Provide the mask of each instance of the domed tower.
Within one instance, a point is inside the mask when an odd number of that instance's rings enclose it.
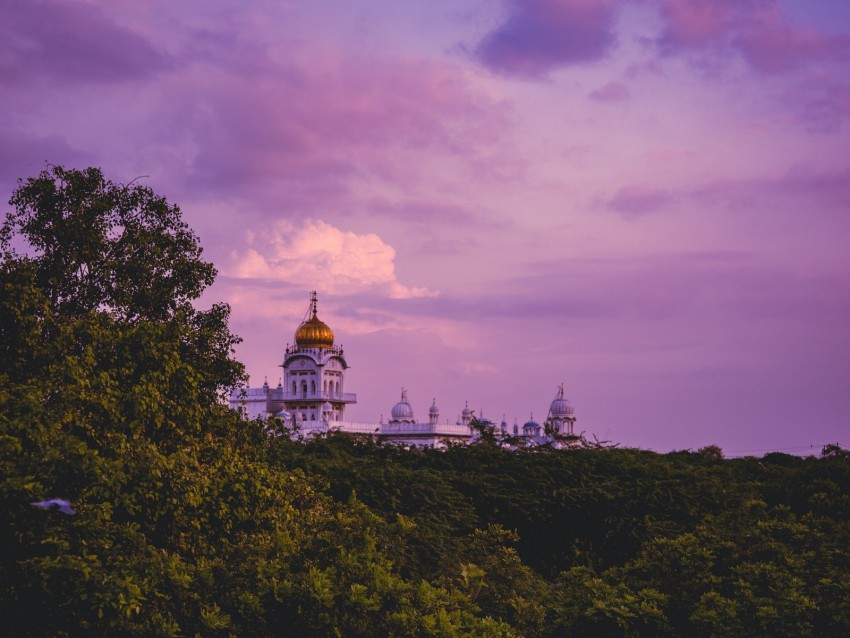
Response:
[[[436,404],[435,397],[432,401],[432,405],[429,409],[429,425],[437,425],[439,418],[439,410]]]
[[[559,386],[555,399],[551,403],[548,416],[545,422],[546,433],[557,436],[574,436],[574,424],[576,420],[574,407],[564,396],[563,384]]]
[[[400,400],[392,409],[389,424],[412,424],[416,423],[412,407],[408,400],[406,390],[402,387]]]
[[[465,406],[462,412],[460,421],[462,425],[469,425],[474,418],[474,412],[468,408],[468,401],[466,401]]]
[[[310,298],[310,303],[304,319],[295,332],[295,346],[287,346],[283,363],[284,375],[282,399],[284,410],[301,416],[304,421],[339,421],[343,419],[345,404],[356,403],[356,394],[344,393],[344,374],[348,366],[341,346],[334,345],[334,334],[330,327],[317,317],[317,293],[313,291]]]
[[[529,420],[522,427],[524,437],[531,438],[538,437],[540,434],[540,427],[539,423],[535,421],[532,414]]]

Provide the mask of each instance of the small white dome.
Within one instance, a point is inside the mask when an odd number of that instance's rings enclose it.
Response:
[[[462,417],[468,418],[472,416],[472,412],[468,407],[468,402],[465,402],[465,406],[462,412]]]
[[[439,414],[439,410],[436,404],[435,399],[432,399],[432,404],[429,410],[429,415],[437,415]]]
[[[553,418],[564,418],[573,416],[574,412],[574,407],[564,396],[563,386],[560,386],[557,394],[550,407],[550,416]]]
[[[401,398],[400,402],[395,405],[392,409],[391,414],[393,420],[413,420],[414,416],[412,407],[408,401],[406,393],[406,390],[402,389]]]

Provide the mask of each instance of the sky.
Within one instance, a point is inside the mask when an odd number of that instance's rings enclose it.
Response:
[[[770,452],[817,453],[826,442],[850,445],[850,5],[838,0],[429,0],[0,0],[0,194],[5,205],[19,178],[34,176],[49,163],[73,167],[100,166],[113,182],[140,181],[178,205],[220,274],[201,302],[227,301],[232,307],[232,330],[244,339],[237,352],[255,385],[278,382],[283,354],[317,289],[320,317],[332,328],[349,364],[345,390],[359,395],[346,418],[373,422],[389,413],[404,386],[420,421],[435,398],[443,420],[454,422],[465,404],[490,420],[543,420],[560,383],[576,409],[577,431],[625,446],[667,451],[719,444],[729,456]]]

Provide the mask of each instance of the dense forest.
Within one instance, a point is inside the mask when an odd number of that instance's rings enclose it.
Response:
[[[113,184],[97,168],[81,171],[53,167],[18,184],[0,234],[0,508],[0,627],[8,636],[274,636],[299,637],[820,636],[850,636],[850,451],[828,445],[818,458],[771,454],[759,458],[725,459],[717,447],[665,454],[592,445],[571,449],[508,449],[485,436],[475,445],[438,450],[405,449],[339,435],[300,443],[279,432],[277,422],[241,421],[221,401],[229,389],[243,382],[243,368],[232,356],[238,338],[229,332],[226,304],[199,311],[193,304],[216,275],[178,209],[144,186]],[[52,498],[68,499],[75,514],[31,505]]]

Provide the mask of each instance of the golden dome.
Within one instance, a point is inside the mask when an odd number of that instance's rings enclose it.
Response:
[[[334,344],[334,336],[332,330],[323,322],[317,317],[315,291],[311,299],[312,317],[308,320],[303,322],[296,331],[295,336],[295,341],[297,346],[303,348],[332,348]]]

